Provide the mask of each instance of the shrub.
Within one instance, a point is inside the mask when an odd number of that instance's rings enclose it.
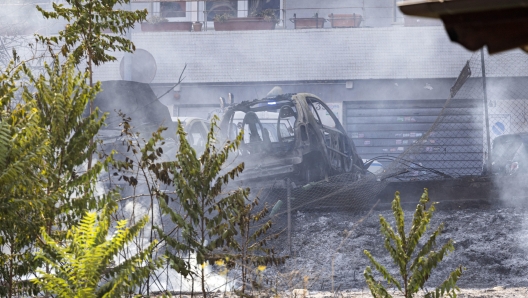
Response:
[[[222,13],[224,14],[219,14],[215,15],[214,20],[216,22],[224,22],[230,19],[235,17],[230,13]]]
[[[228,247],[223,248],[228,252],[215,254],[208,258],[210,262],[214,261],[226,264],[227,268],[237,267],[240,273],[240,278],[242,285],[241,289],[236,291],[237,295],[244,297],[248,296],[245,290],[249,288],[253,290],[262,288],[262,279],[261,272],[271,265],[280,265],[284,264],[287,257],[277,255],[274,249],[268,245],[272,240],[277,239],[281,232],[271,234],[272,220],[267,218],[270,212],[266,204],[261,210],[257,211],[256,208],[260,199],[256,198],[252,201],[247,203],[243,208],[239,208],[238,213],[234,219],[237,237],[228,242]]]
[[[33,251],[41,242],[40,230],[43,226],[49,236],[58,241],[64,238],[65,230],[77,224],[87,210],[100,210],[111,197],[106,195],[98,197],[95,190],[97,177],[104,166],[102,162],[95,163],[90,170],[85,170],[85,163],[95,146],[90,140],[97,134],[105,119],[96,109],[88,115],[84,114],[85,108],[95,97],[100,88],[99,83],[90,88],[86,83],[87,75],[77,72],[71,58],[62,64],[55,58],[52,65],[45,64],[40,75],[33,74],[25,63],[16,68],[13,63],[0,76],[0,243],[0,296],[7,297],[31,295],[38,292],[38,287],[28,281],[28,276],[34,275],[35,269],[41,267],[41,260],[34,260]]]
[[[450,251],[455,250],[451,239],[438,250],[434,250],[437,238],[443,230],[443,223],[437,228],[421,248],[418,251],[419,241],[426,231],[435,209],[433,202],[427,210],[429,200],[427,188],[425,189],[415,211],[412,222],[412,226],[408,234],[405,234],[404,213],[401,207],[399,192],[395,192],[395,197],[392,203],[392,208],[396,224],[396,232],[381,214],[380,221],[381,231],[385,239],[384,245],[398,268],[401,276],[399,280],[390,274],[388,270],[374,259],[369,251],[364,250],[365,254],[369,259],[373,266],[383,277],[388,285],[392,284],[398,288],[406,298],[411,298],[422,288],[429,278],[432,271]],[[432,292],[428,292],[425,297],[432,298],[447,296],[456,298],[456,290],[460,289],[455,285],[462,272],[462,267],[457,267],[445,281]],[[371,267],[367,266],[364,272],[365,278],[373,297],[392,297],[382,283],[374,278]]]
[[[187,140],[185,132],[181,123],[178,124],[178,132],[179,148],[175,162],[166,163],[169,172],[175,186],[175,198],[181,207],[181,212],[177,212],[168,206],[169,197],[163,193],[158,193],[161,210],[170,217],[171,221],[180,229],[182,241],[174,240],[174,234],[166,234],[161,230],[157,230],[163,239],[174,251],[179,252],[186,250],[195,253],[197,264],[201,266],[197,269],[204,298],[206,294],[206,277],[204,268],[209,255],[216,249],[227,246],[233,239],[237,232],[235,222],[239,213],[244,207],[250,189],[240,188],[224,193],[224,187],[244,170],[244,163],[242,163],[229,170],[224,167],[229,160],[230,154],[236,152],[244,134],[239,134],[235,140],[226,142],[222,147],[218,147],[215,135],[216,123],[219,119],[215,116],[212,120],[204,151],[199,157]],[[168,258],[173,269],[185,275],[189,273],[189,265],[179,256],[168,252]]]
[[[257,13],[257,12],[251,14],[251,16],[258,17],[262,17],[264,20],[277,23],[279,22],[279,20],[275,11],[276,10],[270,9],[266,9]]]
[[[152,242],[148,248],[119,264],[112,266],[114,260],[126,247],[148,222],[149,218],[145,217],[131,227],[127,227],[127,220],[118,221],[115,234],[108,239],[108,234],[111,224],[111,216],[117,209],[117,204],[109,205],[99,220],[95,212],[87,213],[78,225],[69,230],[65,242],[61,243],[55,241],[43,230],[42,234],[45,245],[37,257],[43,259],[45,263],[53,268],[53,273],[39,271],[41,277],[32,281],[43,288],[45,292],[61,297],[120,297],[124,294],[131,292],[147,278],[151,272],[162,265],[162,258],[154,261],[149,257],[157,242]]]

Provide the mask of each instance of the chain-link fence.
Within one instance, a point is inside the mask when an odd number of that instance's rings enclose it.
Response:
[[[496,162],[492,157],[501,158],[494,155],[492,148],[494,139],[500,136],[525,132],[527,128],[526,121],[526,98],[528,98],[528,85],[527,76],[528,57],[523,53],[514,52],[491,56],[485,55],[482,51],[474,54],[462,69],[459,76],[450,90],[450,98],[446,101],[437,118],[430,129],[426,132],[393,161],[388,168],[387,177],[412,180],[425,180],[449,178],[459,178],[465,176],[476,176],[488,173]],[[492,152],[490,159],[488,152]]]
[[[272,220],[273,226],[267,233],[278,234],[278,238],[266,245],[274,248],[277,255],[292,257],[295,253],[295,245],[292,241],[300,223],[296,222],[298,212],[313,211],[339,211],[346,210],[367,212],[377,204],[376,196],[392,181],[427,181],[488,175],[498,161],[494,152],[496,146],[493,142],[506,135],[524,133],[528,128],[526,117],[526,100],[528,96],[528,55],[516,52],[489,56],[477,51],[461,69],[460,74],[453,84],[448,99],[434,106],[425,106],[408,116],[414,121],[431,127],[409,138],[410,142],[398,156],[379,156],[375,159],[384,162],[384,171],[376,175],[369,172],[359,176],[355,174],[341,174],[303,185],[296,185],[288,179],[271,181],[269,186],[252,188],[250,200],[258,196],[260,200],[259,208],[265,205],[270,209],[270,214],[263,219],[252,224],[252,230],[258,230],[268,220]],[[129,253],[143,246],[157,236],[151,232],[153,226],[160,226],[166,231],[178,229],[166,216],[161,215],[158,204],[154,199],[137,198],[137,193],[122,203],[120,218],[131,218],[148,214],[152,219],[152,224],[136,242]],[[200,292],[197,281],[189,277],[182,277],[168,266],[151,276],[149,291]],[[242,281],[236,270],[226,271],[225,265],[207,265],[208,291],[231,290],[240,286]],[[192,253],[181,253],[197,270],[201,265],[194,262]],[[176,209],[180,206],[174,203],[172,207]],[[177,231],[173,237],[181,237]],[[160,246],[159,255],[165,249]]]
[[[422,124],[432,123],[428,129],[414,135],[414,140],[397,156],[377,156],[376,160],[384,162],[384,172],[377,175],[369,174],[359,179],[351,174],[342,174],[302,186],[286,184],[268,190],[262,200],[272,203],[276,231],[284,230],[283,241],[273,244],[283,248],[283,253],[292,253],[292,234],[299,230],[292,219],[299,212],[319,210],[331,211],[354,210],[371,210],[378,202],[376,196],[392,181],[428,181],[486,176],[495,172],[496,165],[501,162],[497,147],[498,137],[507,138],[509,134],[521,134],[527,131],[526,109],[528,94],[528,56],[520,52],[507,53],[491,56],[476,51],[461,69],[460,74],[451,87],[449,99],[439,105],[426,105],[421,109],[414,109],[413,114],[408,116],[413,122]],[[512,147],[512,154],[524,149],[521,145]],[[507,146],[511,147],[512,142],[508,142]],[[508,163],[508,169],[513,166]]]

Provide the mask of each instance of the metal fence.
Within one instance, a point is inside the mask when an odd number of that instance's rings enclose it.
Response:
[[[382,127],[375,133],[386,133],[382,125],[394,125],[391,121],[414,125],[406,135],[391,136],[390,141],[401,140],[403,149],[399,155],[386,154],[385,158],[389,159],[389,164],[380,175],[368,173],[361,177],[350,174],[342,174],[304,185],[293,185],[289,180],[272,182],[268,187],[252,189],[251,199],[258,196],[262,205],[267,204],[272,211],[269,217],[273,222],[271,233],[280,233],[279,238],[267,244],[279,255],[294,255],[296,234],[300,229],[296,214],[309,210],[334,210],[369,211],[376,203],[375,198],[392,181],[418,181],[461,178],[469,176],[487,175],[494,160],[489,155],[494,139],[502,135],[528,132],[527,116],[528,82],[528,55],[520,52],[512,52],[491,56],[477,51],[461,68],[460,74],[451,87],[449,98],[444,101],[432,101],[415,104],[412,114],[398,117],[409,117],[408,121],[389,116],[383,116],[383,107],[364,106],[364,113],[380,108]],[[160,291],[185,292],[200,288],[192,278],[180,276],[168,266],[154,274],[145,287],[139,290],[143,293]],[[168,217],[161,215],[156,201],[138,197],[123,203],[120,218],[131,218],[148,214],[152,219],[152,226],[156,225],[168,230],[176,228]],[[224,266],[208,265],[206,270],[208,278],[208,291],[231,290],[240,286],[242,281],[234,269],[227,273]],[[147,230],[134,244],[128,253],[145,246],[156,235]],[[252,229],[258,229],[264,222],[255,222]],[[368,157],[382,160],[385,156],[381,154]],[[193,262],[192,254],[181,253],[186,257]],[[194,269],[199,270],[200,264],[192,263]],[[161,247],[156,252],[161,255],[165,248]],[[333,280],[333,275],[324,278]],[[401,111],[408,111],[403,105]],[[333,272],[327,268],[323,272]],[[409,141],[403,145],[403,140]]]
[[[409,144],[400,144],[404,148],[399,155],[385,155],[389,162],[383,173],[376,175],[368,174],[360,179],[347,174],[330,177],[326,180],[295,187],[285,183],[286,190],[276,190],[273,197],[262,197],[280,207],[275,214],[276,230],[285,230],[283,241],[277,244],[285,254],[295,255],[291,248],[300,243],[292,243],[302,223],[291,220],[299,211],[312,210],[322,210],[339,211],[348,210],[364,212],[371,209],[379,202],[376,197],[393,181],[427,181],[459,179],[495,175],[497,170],[491,166],[496,163],[493,142],[501,136],[528,132],[527,116],[528,84],[528,55],[519,51],[490,56],[481,51],[473,54],[466,64],[461,66],[460,74],[451,87],[449,98],[443,101],[424,101],[413,105],[412,114],[404,115],[404,119],[383,115],[384,108],[357,103],[363,107],[361,113],[368,116],[370,112],[375,113],[379,127],[374,126],[373,132],[380,134],[392,133],[386,126],[393,126],[398,123],[404,123],[409,131],[396,133],[401,134],[390,141],[409,140]],[[402,107],[391,105],[392,110],[400,108],[404,111],[410,111],[404,102]],[[370,158],[383,159],[383,154],[375,151]],[[372,125],[372,123],[357,123],[353,125]],[[333,280],[333,276],[326,276],[327,280]],[[384,135],[378,139],[384,140]]]
[[[382,117],[377,117],[376,123],[355,123],[355,127],[363,129],[360,125],[367,125],[381,138],[385,138],[391,145],[375,146],[366,157],[392,161],[386,168],[385,178],[401,180],[430,180],[484,175],[490,172],[493,163],[492,146],[494,138],[502,135],[526,132],[528,128],[526,124],[526,100],[528,96],[527,67],[528,59],[524,53],[513,52],[490,56],[481,51],[474,54],[461,69],[461,72],[451,88],[449,98],[445,101],[429,101],[392,104],[390,108],[391,116],[383,117],[383,112],[390,107],[369,107],[361,112],[376,108],[376,113],[381,113]]]

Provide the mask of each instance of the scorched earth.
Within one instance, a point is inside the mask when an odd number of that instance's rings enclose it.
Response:
[[[360,212],[347,212],[295,211],[293,215],[292,256],[283,267],[266,269],[266,274],[271,283],[291,294],[293,289],[307,289],[311,297],[319,296],[370,297],[362,272],[369,263],[362,250],[367,249],[382,264],[389,268],[390,272],[396,275],[397,271],[383,245],[383,239],[379,226],[379,214],[383,215],[394,227],[392,212],[388,207]],[[453,269],[460,265],[466,268],[458,283],[462,291],[460,297],[528,297],[528,209],[524,207],[514,207],[501,204],[478,204],[478,206],[459,208],[455,205],[442,202],[438,204],[426,237],[442,222],[445,226],[444,231],[436,244],[443,245],[449,238],[455,241],[455,251],[449,254],[433,273],[424,291],[431,290],[444,280]],[[410,228],[410,223],[416,204],[405,204],[406,227]],[[288,255],[288,248],[284,247],[281,252]]]

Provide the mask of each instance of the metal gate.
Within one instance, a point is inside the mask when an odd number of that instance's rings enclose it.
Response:
[[[377,159],[386,167],[390,161],[390,157],[396,157],[405,152],[409,153],[405,157],[421,167],[438,171],[450,176],[476,175],[481,173],[484,159],[483,134],[483,107],[482,100],[462,100],[458,99],[449,103],[441,116],[446,100],[405,100],[383,101],[352,101],[344,103],[344,123],[349,136],[353,139],[359,154],[364,159]],[[440,114],[442,119],[428,137],[423,138],[438,118]],[[414,150],[406,150],[412,146]]]

